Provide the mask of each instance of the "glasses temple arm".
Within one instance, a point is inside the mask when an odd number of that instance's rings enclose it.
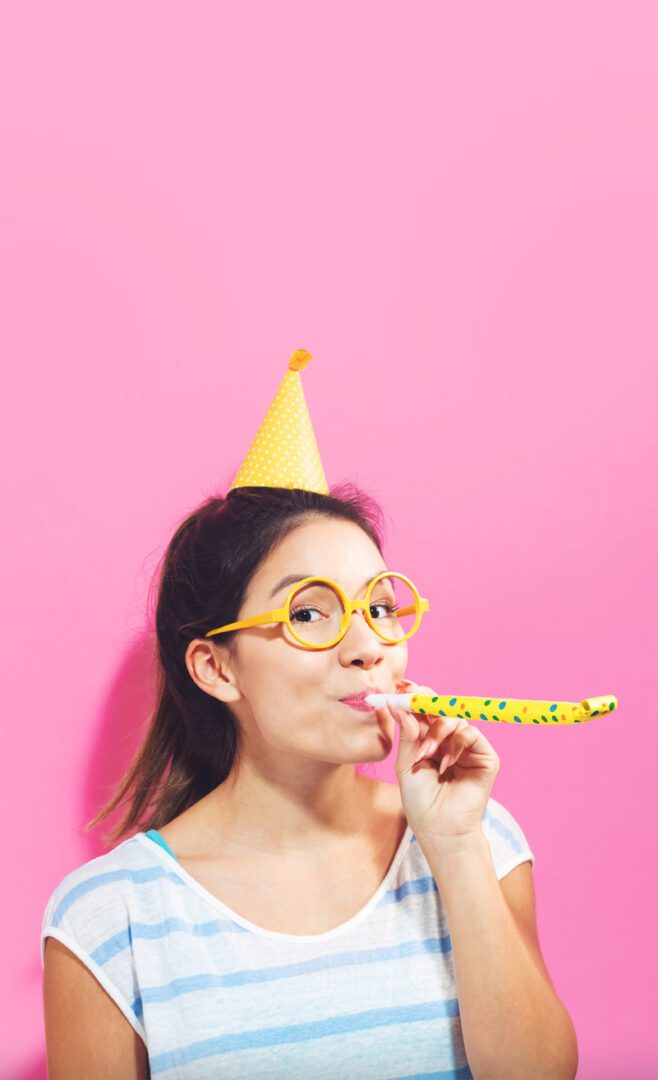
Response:
[[[276,622],[281,622],[286,620],[286,608],[280,608],[265,613],[232,623],[216,629],[205,634],[206,637],[221,633],[262,624]]]

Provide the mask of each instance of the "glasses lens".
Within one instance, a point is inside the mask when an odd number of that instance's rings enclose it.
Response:
[[[305,642],[315,645],[322,645],[333,641],[340,633],[342,616],[344,611],[341,599],[332,587],[324,583],[311,581],[299,588],[291,599],[289,614],[290,621],[296,635]]]
[[[395,641],[403,638],[413,629],[417,615],[417,604],[415,595],[407,583],[393,574],[379,580],[374,586],[370,594],[369,609],[371,623],[378,634],[387,641]]]

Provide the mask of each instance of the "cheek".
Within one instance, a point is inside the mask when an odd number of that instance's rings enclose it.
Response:
[[[239,680],[246,698],[261,706],[269,701],[294,707],[295,700],[300,702],[309,694],[316,694],[326,687],[330,672],[329,653],[299,649],[284,641],[276,640],[254,641],[244,643],[239,660]]]
[[[399,679],[404,678],[408,662],[408,643],[404,642],[395,647],[395,653],[392,660],[390,669],[395,679]]]

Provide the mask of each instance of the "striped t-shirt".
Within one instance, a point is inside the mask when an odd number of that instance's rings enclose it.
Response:
[[[408,826],[380,888],[357,914],[339,926],[317,935],[294,935],[261,929],[229,908],[202,886],[153,837],[142,831],[67,874],[54,890],[45,909],[41,934],[42,966],[46,935],[54,936],[79,957],[111,997],[146,1044],[152,1076],[173,1080],[257,1080],[334,1080],[341,1076],[367,1080],[472,1077],[463,1043],[450,936],[442,899],[419,843]],[[513,814],[491,797],[482,822],[498,880],[523,861],[535,858]]]

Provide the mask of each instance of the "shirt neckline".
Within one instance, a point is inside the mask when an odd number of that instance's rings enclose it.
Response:
[[[147,846],[149,851],[169,868],[173,868],[180,878],[210,906],[238,923],[253,933],[267,938],[289,942],[322,942],[344,933],[356,926],[365,919],[386,891],[400,864],[413,834],[408,822],[404,833],[387,872],[375,893],[355,915],[337,926],[319,934],[307,935],[290,934],[266,929],[241,916],[208,890],[189,873],[178,860],[142,831],[135,834],[135,839]]]

